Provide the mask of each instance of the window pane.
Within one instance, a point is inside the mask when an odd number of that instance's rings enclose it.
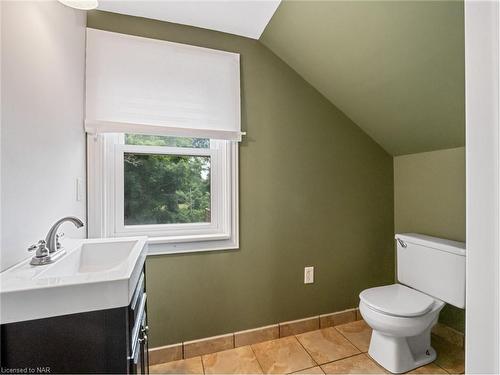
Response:
[[[173,147],[205,148],[210,148],[210,139],[206,138],[173,137],[165,136],[146,135],[136,134],[125,134],[125,144],[130,145],[164,146]]]
[[[125,225],[136,225],[210,222],[210,156],[197,156],[125,153],[124,158],[124,219]]]

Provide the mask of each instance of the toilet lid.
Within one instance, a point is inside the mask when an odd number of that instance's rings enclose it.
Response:
[[[367,289],[360,293],[360,299],[369,306],[384,313],[391,315],[406,317],[420,316],[429,311],[434,303],[434,299],[423,293],[399,284],[395,284]]]

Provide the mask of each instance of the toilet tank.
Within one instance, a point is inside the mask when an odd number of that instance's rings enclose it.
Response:
[[[397,276],[400,283],[460,308],[465,308],[465,258],[466,254],[465,243],[412,233],[396,234],[397,252]]]

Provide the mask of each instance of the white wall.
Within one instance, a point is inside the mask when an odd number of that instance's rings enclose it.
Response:
[[[83,128],[85,41],[86,14],[67,7],[54,1],[1,1],[1,67],[2,71],[1,94],[1,250],[0,271],[29,256],[26,247],[44,237],[55,220],[67,215],[74,215],[85,220],[86,212],[86,200],[76,201],[76,178],[85,179],[85,136]],[[69,236],[84,236],[86,231],[73,229],[69,223],[61,228]]]
[[[467,234],[467,300],[466,329],[466,373],[489,373],[498,374],[500,369],[499,322],[499,224],[500,179],[499,166],[499,17],[499,3],[495,1],[465,1],[466,83],[466,124]]]
[[[0,248],[1,250],[2,228],[2,207],[1,203],[2,201],[1,197],[2,187],[2,178],[1,180],[2,172],[1,174],[2,169],[1,150],[2,150],[1,146],[2,140],[1,136],[2,130],[2,107],[1,103],[2,103],[1,97],[2,77],[2,60],[1,56],[2,44],[2,12],[3,6],[0,0]],[[0,272],[1,270],[1,255],[0,253]]]

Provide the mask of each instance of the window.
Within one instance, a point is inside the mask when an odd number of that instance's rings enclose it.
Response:
[[[88,216],[90,237],[149,236],[149,254],[172,252],[230,249],[238,247],[237,144],[242,139],[240,97],[240,56],[235,53],[87,28],[85,127],[88,139]]]
[[[123,186],[124,225],[129,226],[163,224],[198,223],[211,222],[211,163],[210,140],[206,139],[147,136],[127,134],[125,138],[125,145],[147,146],[139,148],[126,150],[120,160],[123,164]],[[164,147],[164,149],[155,153],[148,146]],[[177,151],[171,147],[186,147],[182,152]],[[192,148],[206,149],[206,152],[201,152]]]
[[[150,253],[177,252],[238,248],[237,223],[237,202],[236,198],[237,180],[236,170],[237,156],[237,144],[231,141],[197,138],[108,133],[95,136],[89,135],[89,233],[93,237],[134,236],[147,235],[150,239]]]

